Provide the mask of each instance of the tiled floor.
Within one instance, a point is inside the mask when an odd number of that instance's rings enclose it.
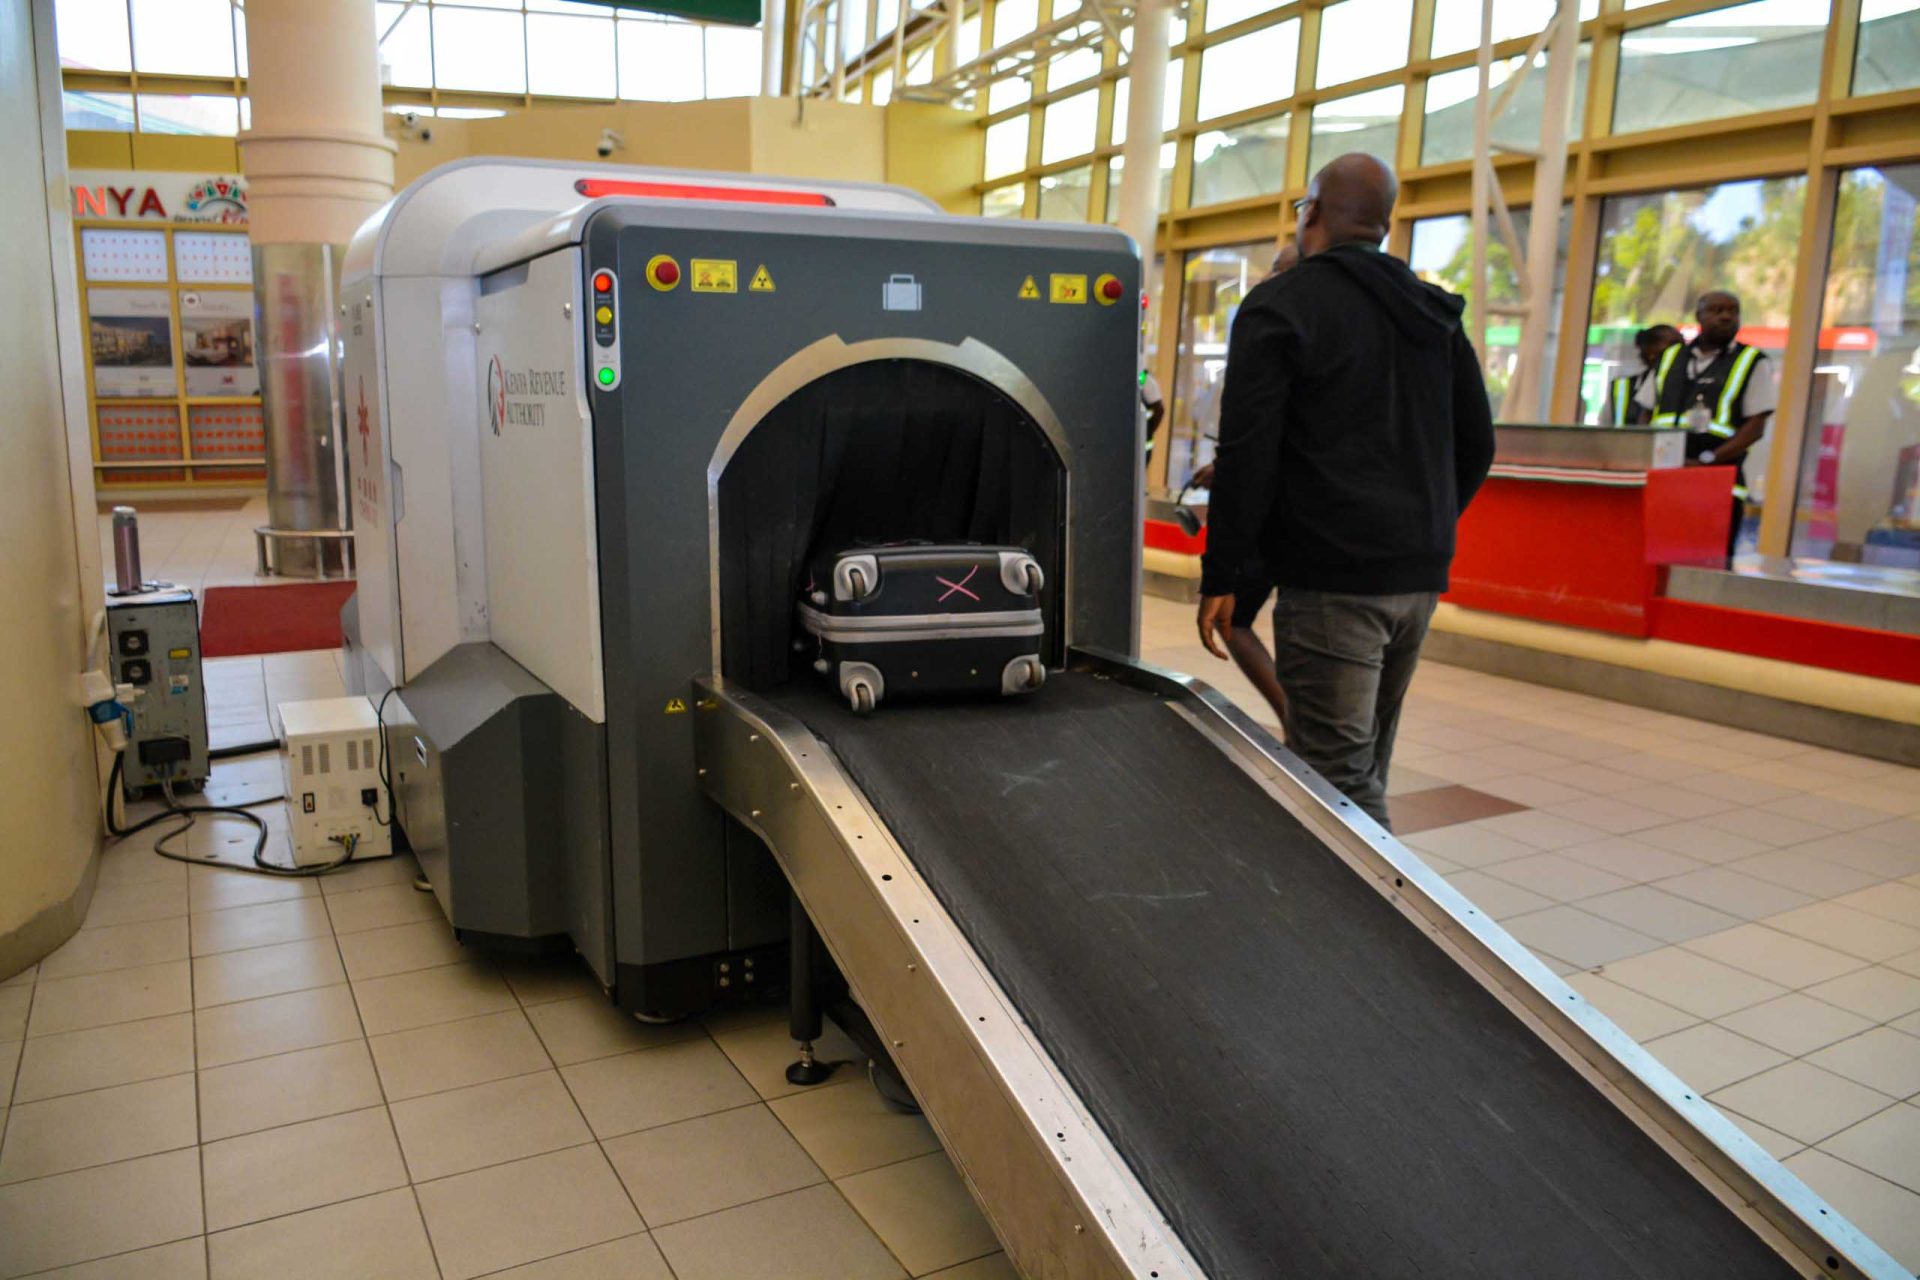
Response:
[[[1908,1267],[1920,1270],[1920,771],[1433,663],[1418,672],[1402,721],[1390,802],[1404,842]],[[1146,600],[1143,657],[1205,678],[1269,724],[1272,715],[1236,671],[1200,648],[1190,607]]]
[[[926,1121],[889,1112],[857,1066],[817,1090],[795,1090],[783,1077],[793,1052],[777,1008],[670,1027],[646,1027],[614,1011],[577,961],[490,961],[453,943],[431,895],[414,891],[411,859],[368,863],[319,881],[284,881],[161,860],[137,840],[108,850],[86,929],[39,966],[0,988],[0,1276],[295,1278],[517,1277],[544,1280],[806,1280],[939,1276],[946,1280],[1007,1280],[1013,1273]],[[251,741],[270,733],[269,706],[342,691],[334,657],[321,653],[218,660],[207,665],[215,742]],[[221,764],[208,794],[215,800],[278,795],[277,763],[268,755]],[[195,826],[189,847],[244,858],[250,830],[222,822]],[[834,1032],[821,1049],[830,1058],[851,1058],[854,1048]]]
[[[798,1092],[781,1075],[791,1052],[777,1011],[660,1029],[619,1017],[573,964],[498,963],[460,951],[405,861],[368,864],[316,885],[167,863],[131,843],[108,851],[87,928],[40,966],[0,987],[0,1277],[43,1273],[93,1277],[676,1277],[680,1280],[928,1275],[983,1280],[1013,1275],[925,1123],[887,1112],[862,1077]],[[1392,791],[1405,841],[1908,1266],[1920,1266],[1920,771],[1437,665],[1425,666],[1407,706]],[[339,670],[329,654],[211,663],[208,682],[217,740],[265,737],[275,703],[339,691]],[[249,580],[253,512],[224,512],[211,532],[163,511],[147,521],[150,570],[201,584]],[[1188,608],[1146,601],[1146,659],[1199,674],[1268,719],[1248,685],[1198,648]],[[278,794],[271,758],[222,765],[215,799]],[[194,829],[191,847],[244,856],[246,832],[210,822]]]

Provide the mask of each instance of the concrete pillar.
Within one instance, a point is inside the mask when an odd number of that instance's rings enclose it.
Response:
[[[1158,215],[1164,101],[1168,62],[1170,10],[1167,0],[1138,0],[1133,25],[1133,44],[1129,61],[1129,106],[1117,222],[1120,229],[1133,238],[1142,257],[1143,275],[1150,282]]]
[[[337,286],[345,246],[358,226],[392,194],[395,144],[384,133],[374,0],[250,0],[246,7],[252,127],[240,136],[242,167],[248,181],[261,377],[266,426],[270,526],[277,531],[341,529],[349,518],[341,451],[336,447],[341,408]],[[306,575],[336,570],[337,544],[275,540],[275,562],[282,572]]]

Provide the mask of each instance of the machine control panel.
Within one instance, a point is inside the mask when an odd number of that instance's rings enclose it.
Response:
[[[593,376],[596,386],[604,390],[611,390],[618,386],[620,379],[620,345],[618,339],[618,280],[615,272],[603,268],[594,271],[590,279],[590,302],[593,342]]]

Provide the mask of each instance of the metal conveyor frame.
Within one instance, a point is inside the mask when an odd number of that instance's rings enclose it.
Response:
[[[703,790],[766,842],[1023,1273],[1031,1277],[1201,1277],[1203,1272],[832,752],[799,719],[717,676],[697,681],[696,751]],[[1851,1280],[1907,1280],[1909,1273],[1468,900],[1217,691],[1201,682],[1108,653],[1075,648],[1070,665],[1158,694],[1403,913],[1775,1250],[1806,1275]]]

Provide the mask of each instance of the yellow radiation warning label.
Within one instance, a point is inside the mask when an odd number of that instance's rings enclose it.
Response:
[[[766,266],[762,264],[757,267],[750,280],[749,287],[750,291],[763,292],[775,292],[775,284]]]
[[[1028,275],[1018,290],[1018,298],[1026,300],[1036,300],[1040,298],[1040,293],[1033,275]]]
[[[664,714],[683,714],[689,710],[686,701],[681,698],[670,698],[665,705]]]
[[[1050,302],[1057,303],[1084,304],[1088,298],[1088,277],[1084,274],[1061,274],[1057,273],[1050,276]]]
[[[692,276],[692,292],[733,293],[737,291],[737,263],[732,260],[715,260],[693,259],[690,264]]]

